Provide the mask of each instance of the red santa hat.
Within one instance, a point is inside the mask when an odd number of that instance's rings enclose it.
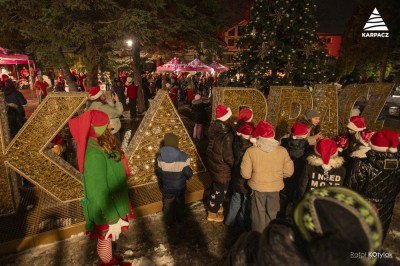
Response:
[[[335,141],[327,138],[322,138],[324,139],[319,140],[316,145],[314,150],[317,155],[320,156],[323,162],[322,168],[327,171],[331,169],[332,168],[329,164],[330,159],[338,154],[338,151],[337,146]]]
[[[308,128],[305,124],[300,122],[297,122],[292,126],[291,130],[292,134],[292,138],[295,139],[306,138],[308,133]]]
[[[221,121],[225,121],[229,119],[231,117],[232,113],[230,108],[223,105],[219,104],[216,109],[216,119],[217,119]]]
[[[364,130],[360,132],[359,133],[359,141],[362,145],[366,146],[370,146],[369,145],[368,143],[369,143],[371,138],[375,133],[376,132],[367,129],[365,130]]]
[[[87,89],[87,93],[88,91],[90,95],[89,98],[91,100],[95,100],[99,98],[103,93],[103,91],[99,89],[101,88],[97,86]]]
[[[237,118],[237,122],[241,121],[242,120],[246,122],[251,122],[253,118],[253,113],[252,109],[246,109],[248,108],[244,109],[243,109],[239,111],[239,114]]]
[[[363,116],[352,116],[350,119],[349,123],[347,124],[347,128],[351,129],[352,130],[357,132],[364,131],[362,130],[366,129],[366,125]]]
[[[263,120],[257,124],[257,125],[254,131],[250,140],[253,143],[255,143],[258,137],[259,138],[270,139],[274,139],[275,135],[275,132],[273,126],[267,122]]]
[[[91,110],[84,113],[78,117],[70,120],[69,125],[70,131],[77,145],[77,154],[79,171],[83,174],[84,168],[84,164],[85,154],[88,138],[90,137],[94,138],[100,136],[104,133],[107,128],[109,121],[108,115],[101,111],[95,110]]]
[[[380,130],[373,134],[370,140],[369,144],[371,147],[371,149],[380,152],[388,152],[395,153],[398,151],[397,147],[399,144],[399,134],[396,132],[389,130]]]
[[[244,124],[240,126],[237,132],[237,135],[241,136],[245,139],[250,139],[251,136],[255,128],[254,127],[252,123],[244,123]]]

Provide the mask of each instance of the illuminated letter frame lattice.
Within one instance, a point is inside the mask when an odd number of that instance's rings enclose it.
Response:
[[[3,163],[34,184],[51,197],[56,200],[64,203],[76,200],[83,197],[82,184],[79,173],[74,167],[51,152],[48,152],[47,146],[55,136],[65,125],[68,121],[82,106],[87,101],[88,93],[50,93],[37,108],[15,137],[6,147],[5,144],[6,139],[2,139],[2,151]],[[2,171],[0,178],[3,184],[7,180],[7,191],[2,190],[0,197],[0,206],[7,206],[11,207],[8,197],[13,190],[12,183],[6,171]],[[2,209],[2,215],[10,214],[15,212],[15,206],[11,209]],[[5,135],[7,123],[2,118],[2,136]],[[5,108],[3,108],[1,113],[5,113]]]
[[[131,172],[131,176],[128,180],[128,186],[134,187],[158,182],[155,172],[155,168],[157,163],[157,156],[165,134],[171,132],[175,134],[179,137],[179,148],[188,154],[191,159],[191,164],[194,174],[207,171],[185,127],[168,94],[164,91],[159,91],[152,102],[150,107],[126,150],[128,160]]]

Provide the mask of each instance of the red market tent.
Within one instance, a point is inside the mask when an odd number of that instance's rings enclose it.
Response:
[[[17,68],[17,65],[28,65],[28,69],[30,69],[30,66],[33,65],[33,69],[35,69],[35,63],[33,60],[29,60],[28,56],[23,54],[11,54],[9,50],[4,48],[0,47],[0,65],[12,65],[13,67],[13,72],[17,79],[18,81],[20,78]],[[33,83],[32,85],[32,80],[30,80],[30,85],[32,89]]]
[[[194,71],[199,72],[211,72],[214,70],[211,67],[205,64],[198,59],[197,58],[188,63],[188,65],[194,69]]]
[[[195,71],[194,69],[186,64],[179,58],[176,57],[174,58],[168,62],[156,68],[157,72],[171,72],[180,71],[182,72]]]
[[[29,59],[27,55],[19,54],[9,54],[5,52],[9,51],[5,49],[0,47],[0,64],[7,65],[26,64],[34,64],[34,61]]]
[[[210,67],[214,69],[214,71],[218,73],[225,72],[229,70],[229,68],[215,61],[209,65]]]

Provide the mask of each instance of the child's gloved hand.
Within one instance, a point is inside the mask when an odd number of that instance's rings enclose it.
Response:
[[[112,241],[115,241],[119,239],[119,236],[121,232],[121,227],[130,225],[128,224],[130,223],[121,219],[120,218],[116,224],[111,224],[109,225],[109,229],[105,237],[107,240],[110,235],[112,236]]]
[[[60,155],[63,151],[63,147],[60,145],[53,145],[55,146],[51,149],[56,155]]]

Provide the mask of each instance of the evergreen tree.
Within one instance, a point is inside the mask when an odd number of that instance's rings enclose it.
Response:
[[[154,1],[132,0],[99,0],[93,1],[37,0],[25,1],[1,0],[0,5],[0,17],[2,17],[2,26],[0,30],[0,35],[8,37],[0,39],[0,45],[13,49],[24,47],[26,51],[33,53],[43,64],[61,68],[71,90],[77,90],[70,74],[70,65],[63,52],[65,48],[84,57],[89,87],[97,85],[97,76],[100,63],[110,61],[110,57],[115,55],[109,51],[121,50],[126,44],[127,38],[134,41],[131,53],[133,61],[132,66],[135,84],[139,86],[137,107],[140,112],[144,109],[144,100],[141,82],[140,52],[144,50],[148,52],[160,50],[178,48],[182,49],[194,44],[211,39],[221,23],[221,18],[226,16],[223,11],[219,1],[209,0],[200,1],[190,0],[160,0]],[[16,35],[22,38],[18,46],[14,45]]]
[[[312,0],[255,0],[252,9],[250,21],[246,29],[246,34],[239,40],[238,45],[241,50],[236,59],[236,64],[238,71],[244,74],[244,81],[245,85],[250,85],[256,83],[256,86],[281,85],[303,85],[307,82],[319,82],[324,81],[328,78],[327,67],[327,62],[329,58],[325,50],[325,45],[318,37],[316,32],[317,24],[314,14],[315,10],[315,6]]]

